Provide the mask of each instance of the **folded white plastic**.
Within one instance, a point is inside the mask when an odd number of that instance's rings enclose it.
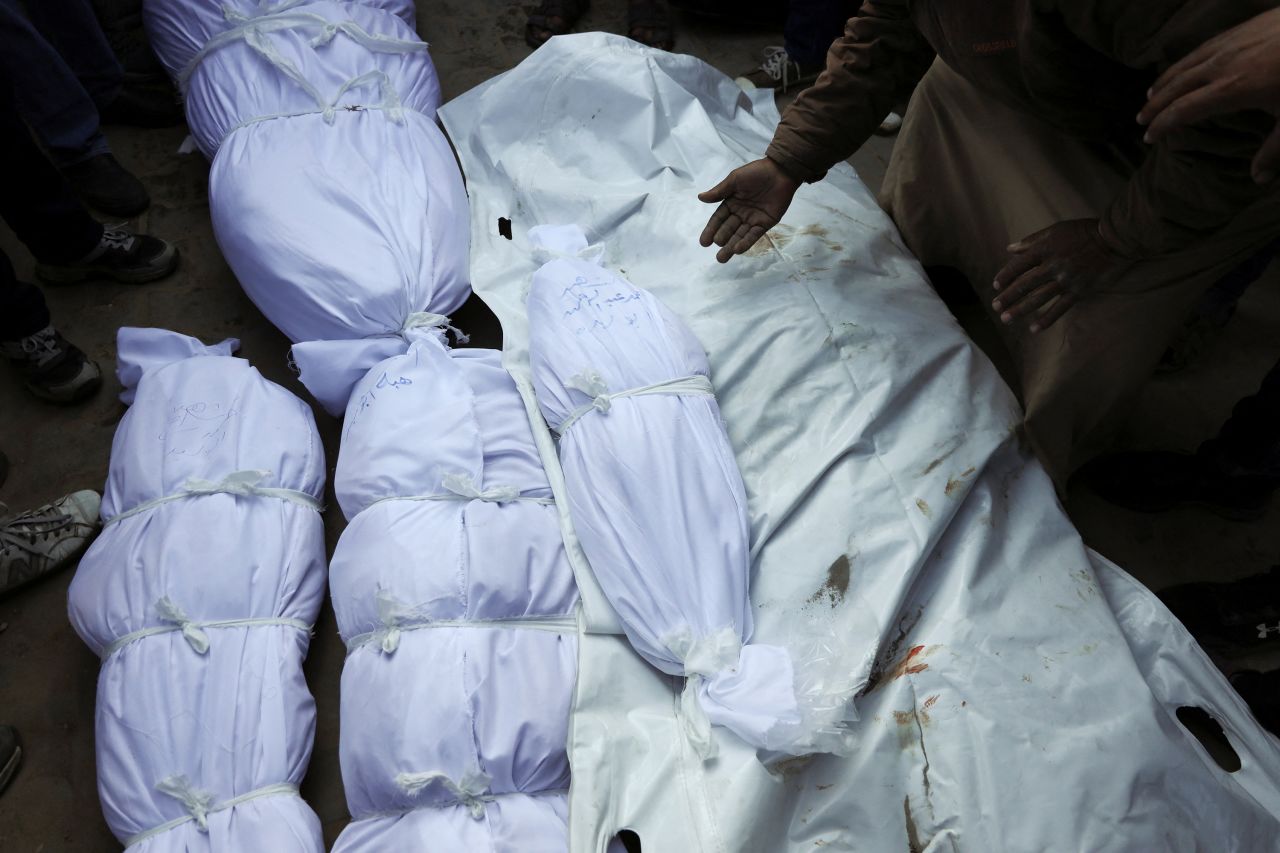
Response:
[[[560,454],[573,524],[594,571],[636,650],[662,672],[688,676],[681,711],[689,738],[704,758],[716,752],[706,722],[726,726],[749,744],[769,751],[795,754],[844,750],[850,735],[842,724],[851,711],[847,661],[817,653],[818,644],[795,657],[781,646],[751,644],[749,531],[743,486],[711,386],[705,352],[687,327],[651,294],[602,267],[577,226],[545,226],[530,231],[531,243],[555,256],[535,274],[528,300],[531,366],[541,412],[560,437]]]
[[[104,659],[98,685],[96,732],[99,791],[109,827],[131,851],[323,851],[319,820],[296,793],[311,752],[315,709],[301,666],[324,591],[324,551],[319,509],[324,473],[323,454],[310,409],[293,395],[264,379],[244,360],[230,357],[235,340],[208,347],[192,338],[161,330],[124,328],[119,333],[120,375],[130,407],[116,432],[102,510],[107,526],[81,561],[69,592],[69,618],[82,639]]]
[[[331,592],[340,631],[349,651],[342,679],[341,765],[352,822],[336,843],[338,851],[435,850],[563,851],[567,848],[568,720],[576,667],[576,587],[563,549],[557,512],[534,446],[524,403],[494,350],[448,350],[431,329],[410,333],[407,352],[382,361],[357,384],[348,405],[335,483],[339,501],[350,521],[332,558]]]

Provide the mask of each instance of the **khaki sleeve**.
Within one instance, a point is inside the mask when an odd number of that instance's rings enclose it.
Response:
[[[787,109],[766,154],[792,177],[804,181],[819,181],[830,167],[850,156],[866,141],[893,107],[897,99],[910,91],[927,70],[935,54],[911,20],[908,0],[865,0],[857,13],[846,25],[844,35],[834,43],[828,54],[826,69],[810,87]]]
[[[1100,233],[1113,249],[1127,257],[1142,258],[1168,253],[1203,239],[1218,231],[1243,209],[1273,191],[1252,182],[1250,162],[1272,128],[1274,119],[1260,112],[1240,112],[1208,120],[1168,133],[1150,148],[1142,164],[1100,218]],[[1211,37],[1279,3],[1254,0],[1226,3],[1215,0],[1152,0],[1140,4],[1130,0],[1040,0],[1043,10],[1060,15],[1068,28],[1094,48],[1124,64],[1156,75]]]

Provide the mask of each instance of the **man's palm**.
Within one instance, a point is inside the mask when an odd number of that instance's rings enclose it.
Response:
[[[721,202],[701,234],[700,243],[704,246],[716,245],[721,247],[716,260],[725,264],[733,255],[745,253],[771,228],[779,222],[787,209],[799,185],[768,158],[752,162],[734,170],[718,185],[698,196],[705,203]]]

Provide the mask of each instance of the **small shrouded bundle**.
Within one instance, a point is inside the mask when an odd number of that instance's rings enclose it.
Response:
[[[356,385],[347,409],[335,484],[340,504],[350,520],[331,561],[331,591],[338,627],[349,650],[341,685],[341,766],[352,822],[337,841],[336,851],[431,850],[443,853],[501,850],[560,853],[567,848],[568,720],[576,669],[576,592],[549,486],[536,451],[523,401],[494,350],[448,350],[433,332],[410,335],[409,351],[381,362]]]
[[[80,637],[103,659],[97,693],[96,742],[100,796],[108,825],[130,851],[323,851],[319,820],[297,794],[312,747],[315,715],[301,667],[325,587],[324,545],[319,509],[324,477],[324,456],[309,407],[231,354],[235,341],[207,347],[192,338],[158,330],[125,328],[119,332],[120,373],[129,407],[116,433],[102,508],[105,529],[81,561],[69,593],[69,616]]]
[[[535,273],[528,301],[531,364],[542,414],[558,434],[571,519],[595,574],[620,617],[633,647],[654,666],[669,674],[689,676],[681,708],[690,739],[704,757],[715,753],[707,722],[728,728],[749,744],[770,752],[797,754],[845,749],[852,686],[841,674],[851,668],[814,642],[792,655],[783,647],[751,643],[749,528],[744,489],[712,389],[704,350],[686,326],[651,294],[598,265],[577,226],[543,226],[529,233],[533,244],[557,256]]]

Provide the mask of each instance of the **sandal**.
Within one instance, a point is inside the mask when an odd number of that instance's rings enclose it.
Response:
[[[674,33],[672,28],[668,6],[665,0],[630,0],[628,7],[628,37],[648,46],[669,51],[674,47]]]
[[[526,26],[526,42],[530,47],[537,48],[556,35],[563,35],[569,33],[588,8],[589,0],[543,0],[536,10],[529,15]]]

